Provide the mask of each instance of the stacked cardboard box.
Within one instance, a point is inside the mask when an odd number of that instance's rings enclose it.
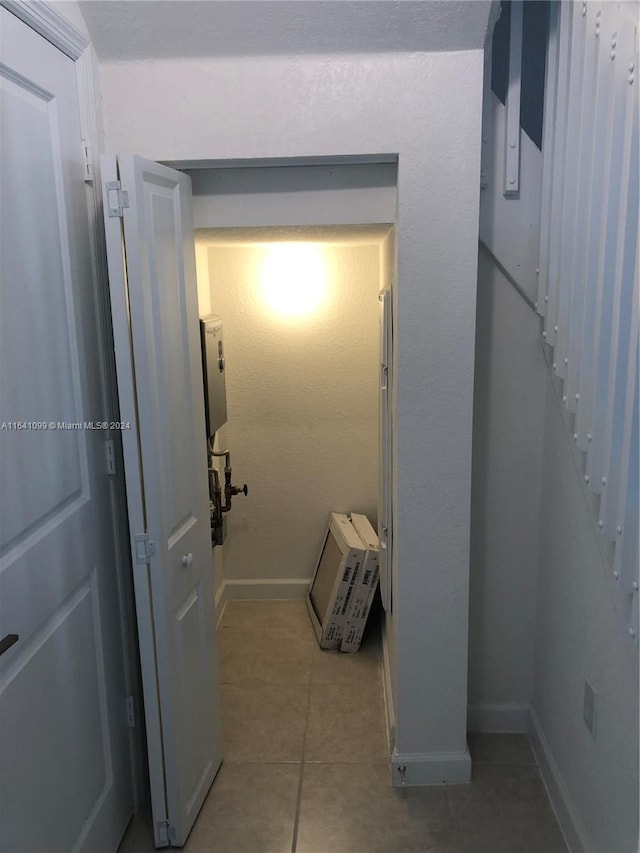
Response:
[[[307,606],[320,647],[327,649],[340,649],[346,621],[346,616],[357,578],[365,556],[365,551],[362,541],[353,528],[347,516],[340,513],[331,513],[327,532],[318,558],[314,575],[307,597]]]
[[[327,532],[317,561],[313,579],[307,595],[307,607],[320,646],[325,649],[340,649],[344,651],[358,651],[379,577],[378,539],[365,516],[354,514],[350,519],[342,513],[331,513]]]
[[[379,579],[379,543],[378,538],[372,526],[365,515],[353,513],[351,517],[351,522],[354,529],[358,534],[366,550],[365,556],[361,566],[346,614],[346,619],[341,646],[342,652],[353,652],[359,649]]]

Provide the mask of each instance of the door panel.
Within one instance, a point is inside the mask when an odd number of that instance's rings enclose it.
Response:
[[[129,199],[122,218],[105,217],[122,417],[134,423],[136,439],[124,445],[133,552],[136,556],[136,535],[148,535],[154,547],[136,568],[135,581],[147,724],[155,839],[157,845],[183,845],[220,764],[222,753],[204,415],[190,182],[185,175],[137,157],[103,157],[103,175],[108,183],[118,178]],[[109,191],[105,182],[105,210]]]
[[[73,849],[78,839],[78,830],[87,820],[91,823],[109,795],[113,782],[105,677],[99,615],[97,573],[95,568],[71,595],[29,639],[9,670],[4,672],[2,727],[10,732],[11,740],[20,745],[20,759],[11,770],[12,784],[3,792],[2,809],[20,829],[2,849],[36,851]],[[50,820],[40,821],[39,811],[34,812],[35,796],[45,796]],[[68,649],[77,649],[69,658]],[[35,767],[38,773],[37,780],[33,776]],[[50,848],[52,834],[56,840]]]
[[[3,127],[2,146],[2,239],[3,267],[8,281],[25,283],[22,287],[3,288],[2,340],[6,352],[17,354],[34,381],[24,382],[9,374],[11,364],[5,364],[8,396],[7,411],[31,413],[34,420],[39,412],[47,412],[55,421],[75,420],[80,411],[79,372],[73,320],[72,284],[69,261],[70,249],[66,220],[59,146],[57,140],[57,103],[50,93],[35,88],[31,82],[5,68],[0,70]],[[12,451],[3,460],[3,479],[11,485],[14,500],[3,503],[2,548],[32,533],[58,513],[86,487],[86,449],[82,433],[21,430],[11,438]],[[31,460],[34,474],[42,454],[51,461],[40,477],[24,476],[24,459]],[[51,219],[33,216],[35,193],[42,211],[51,212]],[[25,331],[29,332],[29,347],[25,346]]]
[[[184,300],[180,286],[176,286],[180,276],[174,217],[174,200],[169,189],[147,183],[145,189],[150,210],[153,240],[149,245],[150,250],[148,259],[152,297],[151,326],[158,329],[158,338],[155,342],[154,353],[158,367],[158,378],[165,392],[158,400],[159,408],[158,415],[164,419],[167,429],[162,431],[163,457],[167,462],[165,493],[170,546],[179,542],[182,535],[194,520],[193,510],[197,502],[197,471],[193,451],[192,420],[183,413],[193,411],[194,402],[191,396],[191,385],[189,355],[189,340],[183,333],[186,321]]]
[[[200,581],[179,608],[175,618],[175,629],[178,663],[182,678],[181,690],[188,696],[197,696],[201,683],[201,673],[206,670],[209,653],[207,637],[204,627],[207,622],[206,591]],[[179,747],[183,757],[186,783],[186,791],[191,792],[186,804],[186,810],[189,815],[196,807],[198,794],[211,768],[209,761],[202,762],[199,733],[211,726],[205,703],[195,702],[186,707],[185,723]]]
[[[7,851],[116,850],[132,811],[131,768],[124,711],[125,687],[113,529],[103,432],[62,426],[106,419],[97,341],[98,337],[81,148],[75,64],[5,9],[0,8],[0,109],[2,114],[0,242],[0,634],[17,633],[20,640],[0,657],[0,848]]]

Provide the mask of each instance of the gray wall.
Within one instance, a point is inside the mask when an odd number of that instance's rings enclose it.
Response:
[[[638,846],[638,655],[625,638],[625,614],[616,612],[615,586],[600,547],[592,496],[584,486],[583,474],[559,400],[559,391],[542,355],[537,317],[514,290],[484,250],[480,250],[479,265],[473,467],[469,660],[469,721],[472,728],[522,730],[523,708],[530,704],[533,729],[555,789],[563,798],[562,810],[572,820],[577,847],[602,853],[631,853]],[[598,725],[594,739],[582,719],[584,679],[588,677],[598,693]]]
[[[558,774],[568,793],[568,805],[576,817],[578,832],[596,852],[629,853],[638,848],[638,655],[625,638],[626,623],[616,612],[612,575],[600,551],[599,537],[568,427],[563,418],[554,378],[546,377],[546,395],[540,526],[539,574],[535,645],[533,700],[534,719],[557,766]],[[584,680],[588,677],[598,694],[598,716],[596,737],[591,736],[582,719]]]
[[[498,270],[488,252],[481,248],[479,255],[474,414],[469,645],[469,727],[474,730],[505,731],[526,731],[532,684],[533,648],[538,548],[538,526],[544,410],[544,361],[541,349],[538,317]]]

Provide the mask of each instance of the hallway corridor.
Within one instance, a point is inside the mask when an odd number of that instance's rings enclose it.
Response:
[[[379,632],[370,631],[359,653],[347,655],[319,650],[303,601],[231,601],[225,609],[219,634],[225,745],[225,760],[186,846],[187,853],[422,853],[560,853],[566,850],[525,735],[469,735],[473,761],[473,784],[466,786],[397,789],[391,788],[381,678]],[[119,853],[148,853],[153,849],[148,822],[137,818],[126,835]]]

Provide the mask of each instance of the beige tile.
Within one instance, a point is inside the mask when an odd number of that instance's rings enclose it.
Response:
[[[362,682],[358,684],[311,684],[309,714],[305,746],[305,761],[318,762],[388,762],[389,752],[385,729],[383,702],[379,684]]]
[[[271,628],[246,630],[238,628],[222,628],[218,634],[221,682],[237,684],[264,683],[287,684],[306,684],[310,682],[311,664],[315,643],[313,636],[301,635],[299,631]]]
[[[261,684],[245,685],[223,684],[221,688],[225,753],[225,761],[230,762],[278,762],[301,761],[309,694],[308,685],[296,685]]]
[[[374,636],[355,653],[343,653],[338,651],[324,650],[317,646],[313,654],[311,681],[315,684],[325,684],[358,683],[365,682],[381,684],[381,651],[380,644]]]
[[[185,848],[186,853],[290,853],[292,842],[301,765],[285,764],[224,764],[205,802]]]
[[[392,788],[389,765],[383,764],[313,764],[304,766],[302,793],[296,851],[300,853],[393,853],[404,851],[425,851],[436,850],[436,835],[451,824],[446,793],[442,788],[400,789]]]
[[[477,814],[472,817],[454,820],[453,827],[447,827],[443,830],[436,828],[433,834],[434,839],[449,853],[567,853],[567,849],[559,829],[551,812],[541,812],[532,808],[515,814],[508,811],[491,814]]]
[[[379,671],[379,636],[373,631],[359,653],[347,655],[319,650],[302,602],[232,602],[226,610],[220,635],[223,713],[226,748],[225,762],[196,823],[186,848],[187,853],[290,853],[301,769],[299,762],[304,750],[304,774],[297,845],[298,853],[480,853],[565,853],[565,847],[525,736],[469,734],[469,745],[474,762],[471,786],[393,789],[391,783]],[[135,819],[123,840],[119,853],[150,853],[154,848],[149,816]]]
[[[272,601],[234,600],[228,602],[225,608],[221,624],[222,628],[262,629],[269,627],[277,627],[287,629],[296,629],[314,634],[306,607],[305,601],[278,600]]]
[[[479,762],[472,765],[472,784],[447,786],[453,814],[459,817],[477,817],[501,814],[519,814],[534,810],[543,812],[550,808],[545,790],[536,765],[497,765]]]
[[[527,736],[523,734],[494,734],[469,732],[468,737],[468,745],[473,762],[487,762],[495,764],[528,764],[535,765],[535,760]]]

